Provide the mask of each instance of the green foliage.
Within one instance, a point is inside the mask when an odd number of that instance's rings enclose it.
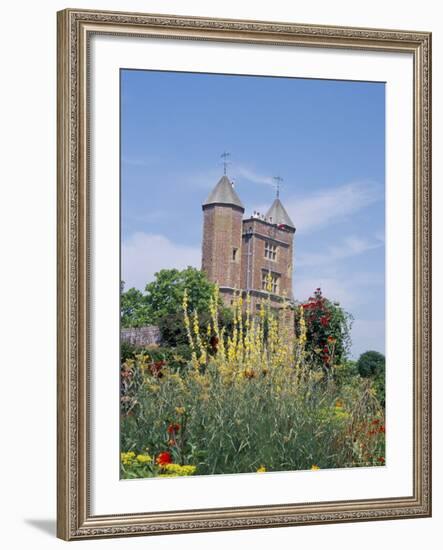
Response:
[[[188,347],[188,340],[186,330],[183,323],[183,313],[181,312],[171,314],[161,317],[158,321],[158,326],[160,330],[162,342],[164,345],[174,347],[183,345]]]
[[[163,346],[156,348],[152,348],[146,351],[147,354],[153,362],[164,362],[168,367],[170,369],[174,371],[187,368],[191,359],[191,350],[187,344],[182,344],[172,347]]]
[[[357,366],[360,376],[372,379],[374,387],[381,402],[384,406],[385,400],[385,359],[384,355],[376,351],[368,351],[362,354],[361,354],[357,362]]]
[[[123,479],[130,479],[150,477],[168,477],[189,476],[194,474],[196,467],[192,465],[182,465],[172,462],[173,454],[166,450],[158,456],[156,460],[146,452],[143,452],[138,454],[133,451],[121,452],[121,474]],[[180,427],[178,424],[173,427]]]
[[[381,374],[384,374],[385,366],[385,359],[384,355],[376,351],[368,351],[362,354],[361,354],[357,362],[358,372],[363,377],[375,377]]]
[[[158,321],[158,325],[160,330],[163,345],[172,347],[185,346],[189,349],[189,342],[186,328],[184,324],[183,310],[176,313],[162,317]],[[233,329],[233,313],[231,309],[219,305],[218,310],[218,316],[220,329],[224,328],[227,334],[231,334]],[[206,334],[206,330],[210,317],[210,313],[204,310],[199,316],[199,327],[202,334]]]
[[[166,451],[171,452],[175,463],[196,465],[196,474],[256,472],[262,465],[270,471],[310,469],[314,465],[323,468],[366,466],[378,466],[384,463],[384,427],[383,412],[372,391],[370,381],[357,377],[354,385],[339,389],[333,380],[320,384],[316,376],[308,375],[296,393],[276,387],[267,376],[244,379],[243,383],[230,385],[224,383],[214,363],[209,363],[203,379],[188,370],[182,376],[170,375],[165,365],[161,379],[149,374],[145,383],[135,395],[139,410],[134,414],[126,414],[122,416],[121,449],[138,452],[144,450],[154,457]],[[179,426],[179,437],[170,440],[171,426]],[[143,368],[137,362],[131,369]]]
[[[350,334],[352,322],[352,316],[341,308],[337,302],[332,302],[323,296],[320,288],[317,288],[313,296],[301,304],[306,324],[306,350],[311,356],[314,363],[328,369],[335,365],[340,365],[344,363],[348,355],[351,343]],[[299,332],[300,310],[296,307],[295,316],[295,322],[296,332]]]
[[[153,324],[162,324],[167,335],[167,340],[170,345],[178,345],[186,342],[182,335],[183,331],[182,304],[184,291],[187,287],[190,308],[199,312],[208,312],[210,298],[214,291],[214,284],[209,281],[205,273],[195,268],[189,267],[183,270],[171,269],[164,269],[155,274],[155,280],[147,284],[144,293],[139,290],[132,288],[124,292],[122,283],[121,304],[121,321],[122,327],[138,327]],[[174,337],[174,324],[177,332]]]
[[[128,359],[133,359],[138,352],[139,354],[142,350],[143,349],[129,342],[122,340],[121,342],[120,349],[120,353],[121,361],[122,363],[126,361]]]
[[[145,326],[152,323],[152,317],[150,311],[151,311],[146,299],[142,292],[134,288],[130,288],[127,292],[121,292],[121,299],[120,303],[121,315],[121,325],[125,328]]]
[[[341,363],[335,366],[334,375],[334,379],[337,385],[341,387],[353,385],[358,382],[359,378],[360,378],[357,367],[357,362],[350,360],[346,360]]]
[[[182,305],[185,289],[187,289],[190,310],[200,312],[209,311],[209,303],[214,291],[214,284],[209,281],[205,273],[198,269],[191,267],[180,271],[176,269],[164,269],[158,272],[154,281],[146,285],[146,300],[152,314],[154,321],[157,322],[164,317],[170,315],[177,315],[182,309]]]

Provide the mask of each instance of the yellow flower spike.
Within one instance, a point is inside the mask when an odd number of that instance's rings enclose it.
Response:
[[[260,305],[260,315],[261,319],[264,319],[265,315],[265,310],[263,302],[261,302]]]
[[[315,471],[320,470],[320,467],[318,465],[314,464],[311,467],[311,471]]]
[[[258,473],[262,473],[267,471],[266,467],[264,465],[260,465],[260,467],[255,471]]]
[[[193,328],[195,335],[198,335],[199,333],[199,328],[198,315],[196,310],[194,310],[193,315]]]

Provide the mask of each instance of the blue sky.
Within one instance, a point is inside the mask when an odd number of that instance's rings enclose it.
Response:
[[[134,286],[142,289],[160,268],[201,266],[202,203],[223,173],[220,155],[225,149],[231,153],[231,164],[227,170],[249,215],[254,210],[265,212],[275,197],[272,175],[284,178],[280,196],[296,226],[294,266],[294,296],[301,300],[308,298],[317,287],[321,287],[325,296],[340,303],[354,318],[352,333],[354,358],[369,348],[384,352],[385,308],[385,85],[378,83],[123,70],[121,74],[121,160],[122,276],[127,288]]]

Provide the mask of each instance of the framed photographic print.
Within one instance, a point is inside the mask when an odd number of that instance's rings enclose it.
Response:
[[[421,517],[431,515],[430,390],[431,248],[430,33],[68,9],[58,13],[58,536],[67,540],[89,538]]]

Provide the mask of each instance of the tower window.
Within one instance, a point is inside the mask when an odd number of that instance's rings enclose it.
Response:
[[[232,253],[232,259],[233,261],[237,261],[238,259],[238,248],[233,248]]]
[[[262,270],[262,290],[275,294],[279,294],[280,279],[280,275],[276,273],[267,271],[268,270]]]
[[[277,247],[276,245],[269,243],[271,242],[266,241],[265,244],[264,257],[269,260],[276,261]]]

